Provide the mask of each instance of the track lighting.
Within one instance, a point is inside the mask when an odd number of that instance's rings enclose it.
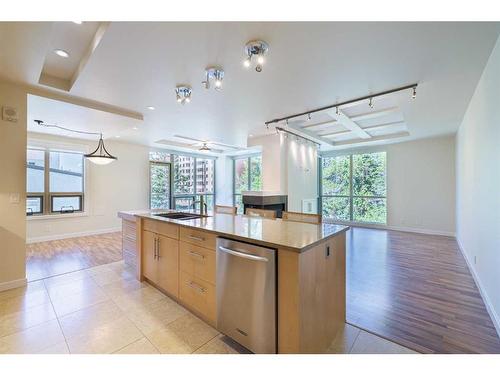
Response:
[[[258,73],[262,71],[262,66],[265,61],[265,56],[269,50],[269,46],[266,42],[258,40],[253,41],[249,41],[245,46],[245,52],[247,56],[243,63],[246,68],[248,68],[251,66],[252,58],[256,55],[256,59],[257,65],[256,63],[255,69]]]
[[[416,87],[413,87],[412,99],[415,99],[416,97]]]
[[[373,100],[371,96],[369,99],[369,107],[372,108],[373,108]]]
[[[339,107],[337,105],[336,110],[336,115],[339,115],[340,113]]]
[[[208,90],[211,86],[211,82],[213,82],[216,90],[221,90],[222,86],[222,81],[224,77],[224,72],[221,68],[215,67],[209,67],[205,70],[206,78],[202,83]]]
[[[183,105],[186,103],[190,103],[191,99],[192,90],[190,86],[180,85],[178,86],[177,86],[175,90],[176,94],[176,98],[177,102],[183,104]]]
[[[308,121],[308,123],[311,119],[311,115],[312,114],[308,113],[306,121]]]

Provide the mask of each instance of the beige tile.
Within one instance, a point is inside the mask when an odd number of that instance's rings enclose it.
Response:
[[[154,331],[147,334],[146,336],[149,340],[161,353],[166,354],[187,354],[191,353],[195,350],[190,346],[178,335],[166,327],[165,329]]]
[[[61,342],[61,343],[51,346],[41,351],[37,352],[37,354],[70,354],[66,342]]]
[[[405,347],[399,345],[367,332],[361,330],[358,336],[355,341],[350,353],[355,354],[417,354],[417,353]]]
[[[123,279],[119,274],[110,269],[108,270],[93,274],[91,276],[96,283],[101,286],[112,283],[120,281],[124,280]]]
[[[170,352],[177,352],[175,346],[181,343],[180,348],[184,353],[189,347],[190,353],[196,350],[219,334],[218,332],[200,319],[189,313],[169,324],[166,329],[152,332],[152,333],[146,335],[155,346],[163,353]]]
[[[46,289],[39,289],[22,294],[20,294],[6,298],[0,301],[0,316],[5,315],[11,314],[17,312],[30,308],[41,305],[51,303]]]
[[[168,324],[181,317],[187,314],[187,310],[169,298],[167,297],[140,308],[132,308],[124,311],[127,317],[134,322],[139,329],[144,333],[148,333],[156,330],[160,330],[166,328]]]
[[[111,269],[123,278],[125,279],[134,278],[135,280],[135,272],[136,272],[135,268],[129,265],[125,264],[124,260],[119,262],[117,262],[109,264],[109,268]]]
[[[159,352],[151,343],[147,338],[143,338],[129,345],[114,353],[119,354],[159,354]]]
[[[98,289],[93,289],[93,290],[75,294],[60,298],[56,299],[52,299],[52,303],[57,316],[60,317],[68,314],[105,301],[109,300],[109,298],[102,290]]]
[[[0,353],[20,354],[23,353],[36,353],[53,346],[64,342],[64,337],[57,321],[58,320],[52,320],[11,335],[0,338]]]
[[[345,324],[344,328],[339,333],[326,352],[328,353],[343,354],[348,354],[350,351],[356,339],[361,330],[349,324]]]
[[[45,304],[28,308],[22,310],[14,313],[0,315],[0,337],[6,336],[49,321],[56,318],[51,302]]]
[[[98,266],[87,269],[86,272],[91,276],[103,272],[108,272],[113,270],[111,269],[109,264],[105,264]]]
[[[98,292],[100,288],[97,284],[92,278],[88,277],[74,280],[63,283],[50,284],[46,286],[48,292],[52,300],[62,299],[72,295],[84,293]]]
[[[109,300],[66,315],[59,319],[61,327],[66,338],[84,334],[86,332],[97,328],[103,325],[110,323],[119,318],[124,316],[124,313],[110,300]]]
[[[45,289],[43,281],[36,281],[28,283],[25,287],[16,288],[0,292],[0,302],[14,297],[18,297],[23,296],[30,293],[37,292]]]
[[[126,294],[110,295],[110,298],[123,310],[127,310],[133,308],[139,308],[143,307],[147,305],[166,298],[166,296],[151,286],[148,286]]]
[[[142,333],[138,330],[132,322],[125,317],[121,317],[108,324],[101,325],[95,328],[89,330],[82,334],[72,337],[66,339],[71,353],[89,354],[94,353],[103,354],[112,353],[138,340],[143,337]]]
[[[57,276],[50,277],[43,280],[47,288],[53,287],[55,286],[73,282],[84,279],[91,279],[90,275],[84,270],[72,272]]]
[[[245,348],[228,337],[220,334],[198,349],[193,354],[250,354],[251,352]]]
[[[104,285],[101,287],[104,292],[110,296],[116,296],[125,294],[150,286],[146,283],[133,279],[123,279],[118,281]]]

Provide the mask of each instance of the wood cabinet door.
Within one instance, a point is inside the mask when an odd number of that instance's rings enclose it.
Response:
[[[155,257],[155,247],[156,243],[155,239],[157,236],[156,234],[148,231],[143,231],[142,242],[142,272],[145,277],[154,283],[158,283],[158,263]]]
[[[179,283],[179,241],[162,235],[157,235],[158,241],[158,256],[157,261],[158,267],[156,284],[171,295],[177,298],[178,297]]]

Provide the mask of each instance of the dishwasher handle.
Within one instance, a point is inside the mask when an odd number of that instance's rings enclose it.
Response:
[[[268,259],[264,257],[259,256],[245,253],[231,249],[228,248],[223,246],[219,246],[218,249],[222,251],[235,256],[252,260],[268,262]]]

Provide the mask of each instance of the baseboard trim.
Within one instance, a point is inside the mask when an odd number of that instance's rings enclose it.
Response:
[[[368,228],[377,229],[390,230],[406,232],[424,234],[433,235],[437,235],[450,237],[454,237],[457,235],[453,232],[441,231],[426,229],[407,227],[392,226],[388,225],[362,223],[354,222],[345,222],[329,221],[328,219],[324,222],[330,222],[335,224],[346,225],[356,227]]]
[[[56,235],[44,236],[28,238],[27,239],[26,243],[29,244],[48,241],[64,239],[71,238],[86,236],[102,234],[117,232],[121,231],[121,227],[113,227],[115,228],[110,228],[99,230],[79,232],[60,234]]]
[[[25,286],[27,285],[27,279],[25,278],[21,279],[19,279],[6,282],[0,283],[0,292]]]
[[[466,253],[461,242],[457,237],[458,246],[465,260],[474,280],[482,298],[488,312],[497,332],[497,333],[500,338],[500,317],[496,312],[486,291],[483,286],[479,277],[476,272],[476,271]]]

